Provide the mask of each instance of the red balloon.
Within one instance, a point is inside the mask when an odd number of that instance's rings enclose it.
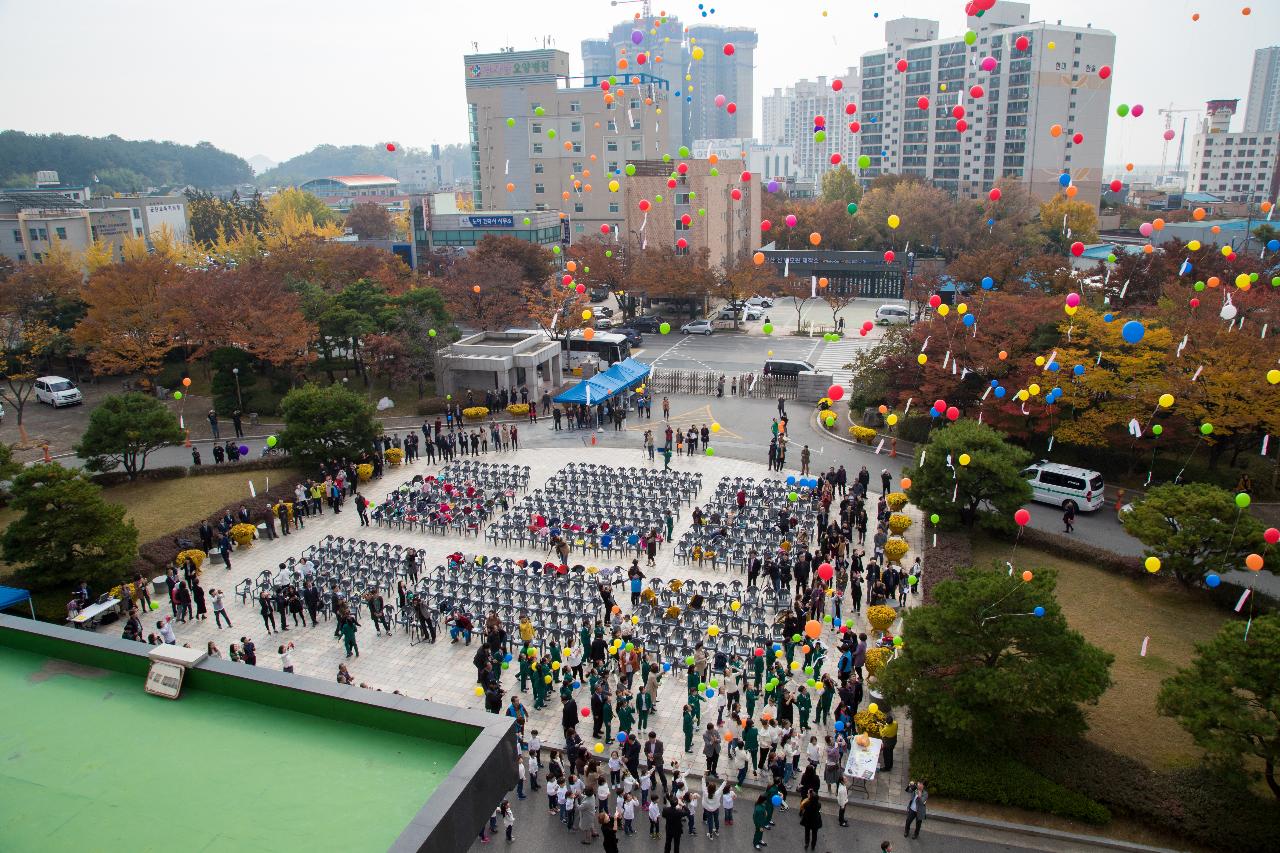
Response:
[[[860,130],[860,122],[856,121],[849,122],[849,130],[853,133],[858,133]]]
[[[933,308],[937,308],[941,303],[941,297],[936,294],[930,296],[929,301],[929,305]]]
[[[841,91],[843,87],[843,83],[841,79],[836,79],[832,81],[831,88],[835,91]]]
[[[668,180],[667,184],[669,188],[673,189],[677,187],[677,183],[676,179],[672,178]]]
[[[946,417],[951,421],[956,421],[960,416],[960,412],[957,407],[951,406],[946,411]]]
[[[742,197],[741,189],[735,188],[731,190],[731,198],[736,201],[740,200]]]
[[[687,174],[688,170],[688,164],[683,162],[677,165],[677,172],[682,175]]]
[[[760,647],[756,647],[754,651],[754,656],[759,657],[763,657],[765,653],[764,649]]]
[[[1200,303],[1199,299],[1194,297],[1190,299],[1190,307],[1195,308],[1199,307]]]
[[[953,107],[952,112],[952,116],[958,119],[965,117],[966,111],[963,105],[958,104]]]
[[[641,199],[638,204],[639,209],[642,211],[647,211],[650,209],[651,205],[650,201],[646,199]]]
[[[562,276],[562,284],[567,286],[573,283],[573,278],[571,274],[566,274]]]
[[[846,115],[852,115],[856,113],[857,107],[855,103],[851,103],[846,105],[845,110]]]
[[[726,106],[726,112],[730,114],[735,114],[737,110],[736,102],[729,102]]]
[[[585,717],[589,717],[591,713],[590,708],[584,706],[581,710],[581,716]]]
[[[992,188],[989,193],[989,197],[991,201],[995,202],[1000,200],[1002,196],[1002,191],[998,188]]]
[[[678,239],[676,244],[678,248],[683,249],[687,248],[688,244],[687,239],[683,238]]]
[[[610,226],[607,224],[602,224],[600,227],[600,233],[606,235],[610,234]]]
[[[684,214],[681,218],[682,223],[687,226],[692,222],[692,218],[690,214]]]
[[[771,220],[766,219],[761,222],[760,227],[761,231],[769,231],[772,226]]]
[[[934,402],[933,409],[940,413],[944,412],[948,408],[946,403],[944,399],[939,399]]]
[[[1015,42],[1015,48],[1019,51],[1026,51],[1029,46],[1029,39],[1025,36],[1019,36]]]
[[[1072,254],[1077,257],[1081,256],[1085,249],[1084,243],[1077,241],[1071,245],[1070,250]]]
[[[887,250],[884,254],[884,259],[886,263],[893,263],[896,257],[895,251],[891,250]]]
[[[983,97],[985,93],[983,87],[979,85],[973,85],[970,90],[970,96],[975,99],[978,99]]]
[[[748,170],[741,173],[740,178],[742,182],[750,182],[751,178],[751,174]]]
[[[1275,544],[1280,543],[1280,529],[1272,527],[1267,529],[1264,533],[1264,540],[1269,544]]]
[[[393,153],[396,149],[395,143],[386,143],[386,150]]]
[[[824,116],[820,115],[815,115],[813,122],[815,127],[822,128],[826,127],[826,121]]]
[[[906,59],[899,59],[896,64],[896,67],[899,72],[905,72],[908,67],[908,63]]]
[[[1105,80],[1111,76],[1112,70],[1110,66],[1103,65],[1099,70],[1098,75],[1100,78]]]
[[[830,162],[834,165],[840,164],[842,160],[842,156],[838,153],[831,154]]]
[[[968,126],[967,121],[963,119],[956,120],[955,127],[958,133],[962,133],[966,131]]]
[[[1074,144],[1078,145],[1082,143],[1084,138],[1083,134],[1078,132],[1073,135],[1072,140]]]
[[[735,52],[735,46],[731,43],[726,43],[723,48],[724,55],[728,56],[732,56]]]
[[[842,399],[844,395],[843,387],[837,384],[834,384],[829,387],[827,395],[832,401],[838,401]]]
[[[1019,526],[1026,526],[1030,520],[1030,514],[1028,510],[1024,509],[1020,509],[1015,512],[1014,519]]]
[[[818,568],[818,573],[819,578],[825,581],[829,581],[833,577],[834,571],[833,566],[829,563],[823,562]]]
[[[922,110],[927,110],[930,104],[929,100],[926,96],[922,96],[918,98],[917,103],[918,108]]]
[[[1119,179],[1115,179],[1110,183],[1109,187],[1112,192],[1120,192],[1123,187],[1123,183]]]

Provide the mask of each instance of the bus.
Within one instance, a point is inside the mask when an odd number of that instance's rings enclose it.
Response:
[[[631,356],[630,343],[624,335],[607,332],[595,332],[591,339],[584,338],[582,330],[578,330],[571,333],[562,340],[562,348],[567,354],[567,361],[570,367],[575,367],[587,357],[594,356],[606,367],[625,360]]]

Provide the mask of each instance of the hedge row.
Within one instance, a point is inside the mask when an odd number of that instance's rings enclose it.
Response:
[[[932,545],[932,533],[926,529],[924,558],[925,570],[924,604],[934,604],[932,591],[936,584],[957,578],[957,568],[972,566],[971,542],[967,532],[957,531],[937,531],[937,547]]]
[[[1021,808],[1097,825],[1107,824],[1112,816],[1107,808],[1094,800],[1048,779],[1011,757],[978,742],[962,744],[948,742],[931,734],[924,726],[916,726],[910,756],[911,777],[926,780],[933,795]],[[1078,773],[1090,773],[1087,765],[1081,764],[1076,767]]]
[[[297,462],[286,455],[270,456],[224,464],[208,464],[200,466],[167,466],[140,471],[133,482],[152,482],[237,472],[248,472],[260,470],[271,470],[297,467]],[[106,487],[121,485],[130,482],[125,471],[111,471],[93,475],[89,478],[99,486]]]
[[[1247,786],[1202,766],[1165,772],[1151,769],[1137,761],[1085,740],[1030,743],[1024,755],[1029,764],[1048,778],[1101,803],[1152,828],[1218,850],[1248,851],[1275,850],[1275,839],[1280,837],[1280,812],[1275,801],[1256,796]]]

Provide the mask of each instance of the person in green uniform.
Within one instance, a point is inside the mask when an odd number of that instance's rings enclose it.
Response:
[[[585,656],[590,648],[591,636],[590,626],[588,621],[584,619],[583,624],[579,632],[580,647]]]
[[[695,728],[695,722],[693,712],[691,706],[686,704],[683,709],[683,717],[684,749],[685,753],[690,753],[692,748],[693,736]]]
[[[753,774],[758,772],[759,731],[752,720],[748,719],[747,723],[742,731],[742,738],[746,749],[750,756]]]
[[[547,688],[544,677],[543,665],[540,660],[533,666],[532,673],[532,686],[534,697],[534,705],[535,709],[541,709],[546,703]]]
[[[752,666],[753,672],[754,684],[757,691],[759,691],[763,682],[763,677],[765,669],[764,655],[754,656]]]
[[[518,655],[519,663],[518,679],[520,692],[527,692],[528,688],[528,682],[533,678],[533,670],[527,652],[522,652]],[[535,694],[537,691],[535,684]]]
[[[827,648],[821,644],[816,644],[812,663],[813,669],[812,677],[817,681],[822,679],[821,670],[825,662]]]
[[[770,823],[770,816],[771,808],[765,795],[760,795],[753,810],[753,823],[754,827],[753,842],[754,849],[759,850],[764,846],[763,833]]]
[[[812,705],[812,700],[806,686],[803,685],[799,688],[795,703],[799,713],[801,730],[807,730],[809,726],[809,721]]]
[[[702,695],[695,690],[689,692],[687,701],[693,712],[695,720],[700,726],[701,722],[701,708],[705,700]]]
[[[621,694],[617,701],[617,718],[620,732],[625,732],[629,734],[634,732],[635,713],[633,709],[631,699],[628,694]]]
[[[638,717],[639,730],[643,731],[647,730],[649,716],[652,710],[652,701],[647,692],[642,691],[637,695],[635,704]]]
[[[550,649],[550,659],[553,663],[562,662],[562,650],[559,645],[552,643]],[[553,681],[559,683],[563,666],[558,667],[553,667]]]
[[[821,683],[823,688],[820,693],[817,705],[817,713],[816,722],[820,725],[825,725],[828,723],[834,695],[836,692],[834,683],[828,678],[823,679]]]
[[[796,647],[797,635],[793,635],[785,639],[784,645],[785,657],[788,669],[793,660],[795,649]]]
[[[760,690],[758,685],[748,685],[744,692],[746,709],[746,717],[753,718],[756,704],[759,697]]]
[[[687,688],[690,693],[696,692],[700,681],[700,677],[695,667],[693,666],[689,666],[687,672]]]

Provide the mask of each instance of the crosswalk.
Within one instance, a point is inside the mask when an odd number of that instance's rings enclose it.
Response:
[[[857,337],[851,338],[847,337],[835,342],[824,342],[812,362],[819,373],[831,374],[835,383],[847,386],[852,382],[852,372],[845,367],[858,351],[868,349],[874,345],[874,340]]]

